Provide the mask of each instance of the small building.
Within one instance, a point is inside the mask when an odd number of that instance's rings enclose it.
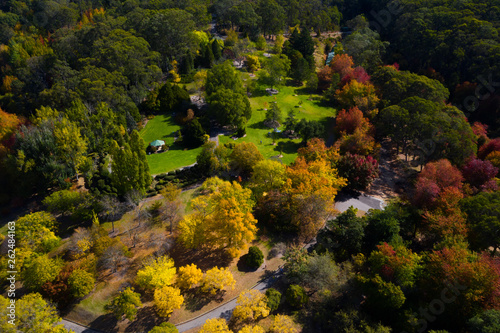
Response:
[[[156,140],[150,143],[151,148],[152,147],[154,147],[159,150],[160,149],[162,149],[165,144],[166,143],[162,140]]]

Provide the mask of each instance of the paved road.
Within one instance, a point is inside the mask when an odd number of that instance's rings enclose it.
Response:
[[[343,212],[351,206],[360,210],[367,211],[370,209],[382,209],[385,205],[383,200],[362,194],[355,196],[341,195],[337,196],[336,209]],[[236,305],[236,298],[231,300],[208,312],[179,325],[176,326],[180,333],[203,325],[207,319],[218,318],[224,318],[228,320],[231,316],[232,312]],[[92,330],[69,321],[63,320],[62,322],[66,328],[71,329],[77,333],[101,333],[98,331]],[[258,290],[263,292],[271,286],[279,277],[281,273],[276,273],[275,275],[258,283],[253,289]],[[316,239],[312,239],[305,247],[308,248],[316,243]]]
[[[76,333],[100,333],[100,331],[97,331],[75,323],[64,319],[59,323],[64,325],[66,329],[74,331]]]

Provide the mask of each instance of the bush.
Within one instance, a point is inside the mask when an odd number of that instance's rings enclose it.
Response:
[[[298,309],[300,308],[308,302],[308,297],[304,288],[298,285],[290,285],[286,292],[286,300],[289,305],[293,308]]]
[[[265,294],[267,298],[267,304],[270,309],[270,312],[276,311],[278,308],[280,304],[281,300],[281,296],[282,296],[280,292],[273,288],[268,288],[270,289],[267,289]]]
[[[90,293],[94,287],[95,280],[92,274],[80,269],[77,269],[71,273],[68,279],[68,284],[70,288],[71,294],[76,297],[79,298],[83,297]]]
[[[255,269],[256,269],[261,266],[264,260],[264,256],[261,250],[256,246],[251,246],[253,247],[250,247],[245,261],[248,267]]]

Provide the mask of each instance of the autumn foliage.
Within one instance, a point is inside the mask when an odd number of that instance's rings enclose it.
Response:
[[[343,109],[337,114],[336,120],[336,130],[341,134],[345,134],[349,135],[354,133],[356,130],[360,130],[364,132],[369,132],[372,128],[372,126],[367,118],[365,118],[362,111],[357,107],[353,107],[347,110]]]

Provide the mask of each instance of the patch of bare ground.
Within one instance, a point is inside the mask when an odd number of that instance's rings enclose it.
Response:
[[[379,169],[380,173],[378,177],[367,190],[363,193],[383,200],[387,202],[391,199],[399,197],[403,195],[407,195],[411,188],[411,186],[408,180],[414,170],[410,169],[404,159],[404,156],[397,153],[396,148],[392,146],[390,140],[384,140],[381,144],[379,164]]]

